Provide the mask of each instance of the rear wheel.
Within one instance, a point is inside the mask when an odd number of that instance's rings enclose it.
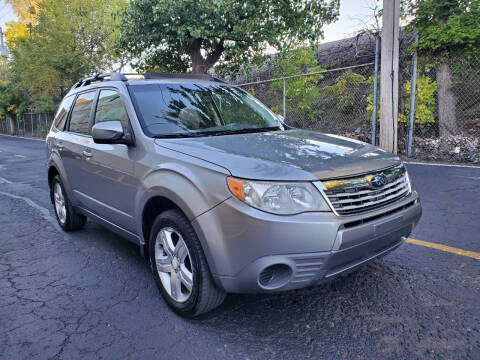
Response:
[[[52,202],[54,206],[56,218],[59,225],[65,231],[73,231],[81,228],[85,225],[86,221],[86,217],[80,214],[76,213],[69,200],[66,193],[60,178],[57,174],[52,180],[51,189],[51,194]]]
[[[175,312],[186,317],[193,317],[209,311],[217,307],[224,301],[226,294],[223,290],[217,288],[214,283],[204,254],[199,241],[193,228],[189,222],[179,210],[169,210],[158,215],[153,224],[149,242],[149,253],[152,270],[158,287],[164,299]]]

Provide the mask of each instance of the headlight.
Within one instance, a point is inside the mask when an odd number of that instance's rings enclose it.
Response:
[[[270,213],[286,215],[287,214],[295,214],[310,211],[332,211],[321,194],[311,183],[295,183],[254,181],[227,177],[227,183],[229,188],[233,195],[250,206]]]

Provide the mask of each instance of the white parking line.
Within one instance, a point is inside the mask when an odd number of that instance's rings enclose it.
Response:
[[[39,205],[30,199],[26,197],[15,195],[8,193],[4,192],[0,192],[0,195],[3,195],[11,198],[18,199],[25,201],[28,205],[35,209],[39,211],[41,217],[42,217],[56,227],[57,223],[55,219],[51,216],[49,210]]]
[[[4,183],[11,184],[12,182],[4,178],[0,177],[0,183]]]

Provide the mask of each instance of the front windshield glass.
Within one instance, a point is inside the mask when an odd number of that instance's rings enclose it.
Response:
[[[149,136],[195,136],[229,132],[252,131],[270,129],[281,129],[281,124],[278,117],[252,96],[238,88],[224,85],[172,84],[146,84],[142,85],[133,85],[129,87],[144,130]]]

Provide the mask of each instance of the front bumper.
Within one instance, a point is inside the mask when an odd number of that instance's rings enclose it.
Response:
[[[421,207],[417,193],[415,191],[407,197],[385,208],[355,216],[336,216],[331,213],[307,213],[290,216],[281,216],[269,214],[253,209],[233,198],[228,200],[195,219],[193,224],[206,248],[207,256],[216,284],[228,292],[247,293],[280,291],[300,288],[316,284],[352,270],[397,248],[411,232],[421,216]]]

